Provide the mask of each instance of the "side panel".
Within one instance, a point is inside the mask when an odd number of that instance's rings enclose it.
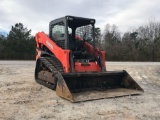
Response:
[[[64,70],[66,73],[70,72],[69,69],[70,71],[69,56],[70,50],[64,50],[55,44],[44,32],[39,32],[36,34],[36,38],[35,36],[36,40],[37,48],[41,48],[43,45],[47,47],[60,61],[62,63]]]
[[[86,42],[85,41],[84,48],[86,49],[88,53],[92,54],[93,48],[93,46],[92,46]],[[104,67],[105,68],[106,68],[105,59],[105,51],[101,50],[103,51],[100,51],[100,52],[102,56],[102,60]],[[97,57],[99,52],[99,49],[97,48],[95,48],[95,57]]]
[[[85,65],[87,66],[81,64],[80,62],[76,62],[75,65],[75,71],[78,72],[100,72],[100,68],[99,65],[94,62],[89,62],[89,65]]]

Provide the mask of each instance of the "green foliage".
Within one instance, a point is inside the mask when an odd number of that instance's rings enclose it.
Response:
[[[107,24],[103,33],[102,35],[101,32],[100,28],[95,28],[95,41],[96,47],[97,47],[106,51],[106,59],[112,61],[160,61],[160,23],[152,21],[147,24],[140,27],[134,30],[130,31],[127,32],[122,35],[118,29],[119,28],[115,25],[111,25]],[[10,31],[7,37],[3,35],[0,34],[0,59],[19,60],[28,60],[35,59],[35,41],[33,36],[31,36],[31,31],[24,27],[22,23],[17,23],[13,26],[12,26]]]
[[[5,48],[6,39],[4,35],[0,35],[0,54],[1,52],[0,58],[3,57],[3,56],[5,53],[6,46]]]
[[[14,27],[13,25],[10,31],[8,36],[6,37],[1,37],[0,40],[0,46],[4,46],[0,49],[1,54],[0,59],[4,59],[25,60],[35,59],[35,42],[34,37],[31,36],[31,30],[28,30],[26,27],[25,29],[22,23],[16,23]]]

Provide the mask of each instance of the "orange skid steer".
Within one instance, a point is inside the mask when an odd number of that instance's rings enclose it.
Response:
[[[49,33],[48,37],[44,32],[38,32],[35,37],[36,41],[36,53],[37,51],[36,59],[35,78],[36,82],[56,91],[56,94],[61,97],[69,100],[73,102],[87,101],[89,100],[106,98],[113,97],[123,96],[136,94],[140,94],[144,92],[143,90],[125,70],[119,71],[106,71],[105,58],[105,52],[97,49],[99,48],[95,48],[95,33],[94,29],[95,19],[84,18],[80,17],[70,16],[67,16],[51,21],[49,25]]]

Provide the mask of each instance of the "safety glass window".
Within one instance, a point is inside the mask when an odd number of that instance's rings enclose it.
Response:
[[[52,35],[53,39],[58,40],[59,38],[63,38],[65,34],[65,26],[63,22],[61,22],[53,26],[52,31]]]

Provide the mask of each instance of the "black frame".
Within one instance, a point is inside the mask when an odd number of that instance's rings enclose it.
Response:
[[[82,22],[82,24],[85,25],[84,21],[85,23],[86,21],[86,25],[89,23],[91,23],[93,27],[93,46],[95,49],[95,32],[94,34],[95,30],[94,31],[95,27],[94,25],[95,23],[95,19],[85,18],[80,17],[72,16],[67,15],[67,16],[56,19],[50,22],[49,27],[49,36],[52,40],[52,31],[53,25],[57,24],[58,23],[63,22],[65,26],[65,33],[64,37],[61,38],[64,39],[65,39],[65,49],[69,49],[69,39],[67,34],[68,32],[68,25],[70,20],[74,20],[72,21],[76,23],[74,25],[75,28],[79,26],[75,26],[79,24],[76,24],[77,20],[83,21]],[[92,20],[92,24],[91,22]]]

